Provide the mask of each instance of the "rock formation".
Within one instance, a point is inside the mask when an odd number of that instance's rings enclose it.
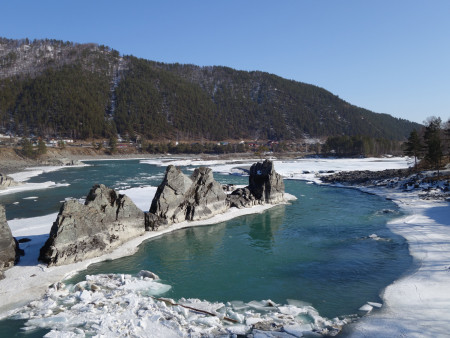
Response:
[[[14,181],[12,178],[4,174],[0,173],[0,190],[6,189],[6,188],[19,185],[22,183]]]
[[[156,216],[161,220],[165,220],[168,224],[180,222],[187,220],[191,221],[205,219],[224,212],[229,208],[226,199],[226,194],[219,183],[213,179],[212,169],[202,167],[195,170],[191,177],[186,176],[182,171],[174,166],[168,166],[163,181],[158,188],[151,205],[149,219],[152,214]],[[146,226],[151,227],[151,219]]]
[[[196,169],[191,177],[193,183],[188,191],[185,195],[186,201],[185,205],[186,209],[186,219],[192,221],[206,219],[218,214],[224,213],[229,207],[226,200],[227,196],[223,189],[221,184],[214,180],[212,170],[209,168],[201,167]]]
[[[282,177],[274,169],[273,161],[266,160],[263,162],[258,162],[252,165],[250,169],[249,184],[246,188],[241,188],[234,191],[228,196],[228,200],[231,206],[239,208],[249,207],[258,204],[274,204],[284,202],[284,191],[285,189]]]
[[[249,184],[249,188],[255,198],[269,204],[276,204],[284,201],[284,191],[285,189],[282,177],[274,169],[273,161],[265,160],[263,163],[259,162],[252,165],[250,169]]]
[[[184,175],[180,169],[170,164],[166,169],[165,177],[162,182],[158,187],[155,195],[152,201],[150,209],[150,213],[154,214],[159,217],[166,220],[171,223],[174,223],[184,221],[186,218],[180,207],[185,201],[185,195],[191,186],[193,181],[188,176]]]
[[[3,277],[3,271],[8,268],[12,267],[19,259],[19,250],[18,243],[12,235],[11,231],[7,223],[6,218],[4,206],[0,205],[0,279],[4,278]]]
[[[67,264],[102,255],[112,250],[131,238],[141,235],[146,231],[156,230],[161,226],[165,226],[187,220],[192,221],[207,219],[215,215],[224,213],[232,206],[240,208],[267,203],[274,204],[284,201],[284,184],[280,175],[275,172],[272,161],[266,161],[252,165],[250,169],[249,187],[236,190],[229,195],[225,193],[221,184],[214,180],[212,170],[204,167],[197,168],[189,178],[182,171],[174,166],[168,166],[163,180],[157,190],[148,213],[143,213],[126,195],[118,195],[114,190],[101,185],[96,185],[91,189],[84,205],[74,200],[66,201],[62,206],[56,220],[53,224],[49,238],[41,249],[39,259],[50,265],[58,265]]]
[[[39,259],[50,265],[63,265],[102,255],[110,251],[130,239],[141,235],[145,232],[144,219],[144,213],[125,195],[118,195],[114,190],[102,185],[94,185],[87,197],[84,205],[75,200],[66,201],[62,206],[56,220],[53,224],[49,238],[41,249]]]

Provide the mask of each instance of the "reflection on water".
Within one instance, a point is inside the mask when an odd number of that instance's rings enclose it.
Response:
[[[251,218],[248,225],[250,229],[248,233],[251,239],[249,244],[255,247],[258,247],[266,251],[270,251],[274,243],[274,238],[275,234],[283,224],[285,212],[285,205],[281,205],[273,208],[268,212],[264,213],[259,217]]]

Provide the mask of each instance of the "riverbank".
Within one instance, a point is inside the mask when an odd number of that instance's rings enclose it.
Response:
[[[118,149],[114,154],[110,154],[104,149],[97,150],[92,147],[84,147],[68,146],[64,148],[47,148],[47,153],[36,159],[27,158],[21,155],[18,149],[4,147],[0,148],[0,172],[7,175],[19,172],[30,167],[64,165],[69,162],[96,160],[141,159],[150,159],[173,158],[213,160],[241,160],[254,159],[260,156],[254,152],[244,153],[214,154],[152,154],[143,152],[139,152],[131,149]],[[303,157],[308,154],[296,152],[285,152],[281,153],[273,153],[264,155],[264,157],[274,157],[280,159],[290,160]]]
[[[376,309],[356,322],[345,327],[342,333],[343,337],[447,337],[450,333],[450,324],[448,320],[448,312],[450,305],[450,222],[449,176],[450,170],[442,171],[439,181],[436,172],[425,172],[402,177],[383,177],[385,173],[374,174],[371,180],[361,180],[360,173],[342,174],[327,178],[323,181],[339,184],[357,182],[364,185],[350,185],[354,188],[390,199],[399,206],[406,216],[388,223],[388,228],[405,238],[408,242],[410,253],[414,260],[415,269],[384,289],[381,295],[384,304],[381,310]],[[405,174],[409,171],[394,171]]]

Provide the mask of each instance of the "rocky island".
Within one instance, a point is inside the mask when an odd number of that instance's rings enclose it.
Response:
[[[119,194],[115,191],[101,184],[94,185],[90,191],[84,204],[74,200],[64,202],[50,232],[49,238],[40,251],[39,260],[49,265],[63,265],[81,261],[108,253],[131,239],[142,235],[147,231],[156,231],[160,227],[167,227],[175,223],[203,220],[224,213],[232,207],[243,208],[263,204],[276,204],[284,202],[284,185],[282,177],[274,169],[273,162],[267,160],[261,163],[254,163],[250,169],[249,185],[244,188],[239,188],[227,195],[222,185],[216,181],[210,168],[202,167],[195,169],[191,176],[187,176],[178,168],[171,165],[167,167],[164,178],[158,188],[147,213],[142,212],[126,195]]]
[[[84,205],[75,200],[67,200],[62,206],[56,220],[53,224],[49,237],[45,244],[41,249],[39,259],[49,265],[59,265],[72,263],[99,256],[110,251],[129,239],[143,234],[145,230],[144,225],[144,214],[127,196],[118,194],[112,189],[101,184],[93,186],[88,195]]]

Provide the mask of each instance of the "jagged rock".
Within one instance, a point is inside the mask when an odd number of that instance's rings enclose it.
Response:
[[[282,177],[274,169],[273,161],[266,160],[263,162],[258,162],[252,165],[250,169],[249,185],[248,188],[257,200],[261,200],[265,203],[274,204],[284,201],[284,191],[285,189]]]
[[[144,213],[125,195],[119,195],[113,190],[101,184],[93,186],[88,195],[84,205],[74,200],[68,200],[62,206],[56,220],[53,224],[49,238],[41,249],[39,259],[50,265],[63,265],[102,255],[112,250],[131,238],[141,235],[145,232]]]
[[[188,176],[184,175],[180,169],[172,165],[169,165],[166,170],[165,176],[162,182],[158,187],[155,195],[152,201],[149,212],[171,223],[181,222],[186,219],[185,214],[180,210],[180,206],[185,200],[185,195],[191,186],[193,181]]]
[[[252,165],[250,169],[249,184],[246,188],[237,189],[227,196],[227,200],[231,207],[244,208],[253,206],[259,204],[266,204],[264,203],[273,204],[284,202],[284,183],[282,177],[274,169],[273,162],[266,159],[263,163],[259,162]]]
[[[168,222],[168,224],[180,222],[186,220],[198,220],[205,219],[224,212],[229,208],[226,197],[221,185],[213,178],[212,169],[203,167],[196,169],[191,177],[184,175],[181,170],[173,166],[168,166],[163,181],[158,188],[150,208],[150,213]],[[146,227],[153,227],[149,223]],[[149,222],[152,216],[148,216]]]
[[[226,185],[222,185],[222,190],[223,188],[224,192],[233,192],[235,189],[235,185],[233,184],[224,184]]]
[[[6,189],[6,188],[19,185],[22,183],[14,181],[12,178],[4,174],[0,173],[0,190]]]
[[[18,262],[21,251],[20,250],[17,242],[13,236],[9,227],[7,223],[6,218],[5,210],[4,206],[0,205],[0,279],[4,278],[3,277],[3,271],[11,267]]]
[[[257,200],[248,187],[244,187],[246,188],[239,188],[233,191],[227,198],[231,207],[235,207],[240,209],[245,208],[247,208],[253,206],[257,204],[261,204],[261,200]]]
[[[167,226],[169,221],[149,212],[148,212],[146,213],[145,214],[145,230],[148,231],[154,231],[158,230],[161,226]]]
[[[226,200],[227,195],[223,190],[221,184],[214,180],[211,168],[201,167],[196,169],[191,177],[193,183],[188,191],[185,195],[186,203],[186,219],[192,221],[210,218],[215,215],[223,213],[230,208]]]

